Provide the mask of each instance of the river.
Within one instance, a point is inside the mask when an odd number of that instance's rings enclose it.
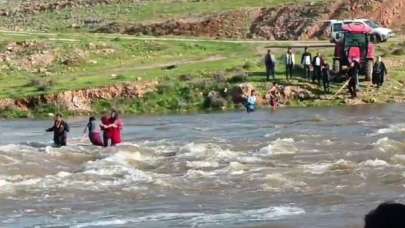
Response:
[[[282,109],[275,112],[264,110],[249,114],[239,112],[126,118],[124,135],[126,143],[115,148],[102,149],[90,146],[80,140],[85,119],[71,120],[70,146],[60,149],[49,147],[51,135],[44,132],[50,121],[38,121],[24,120],[0,122],[0,227],[216,227],[271,227],[278,228],[303,227],[318,228],[363,227],[363,216],[380,203],[389,200],[405,202],[405,105],[376,105],[365,106],[329,108]]]

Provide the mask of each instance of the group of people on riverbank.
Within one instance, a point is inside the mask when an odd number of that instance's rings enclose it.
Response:
[[[321,82],[323,82],[324,91],[329,92],[330,71],[330,67],[323,56],[319,52],[314,56],[310,53],[307,47],[306,47],[301,57],[301,64],[303,68],[304,73],[303,77],[321,86]],[[285,65],[285,76],[287,81],[294,78],[292,77],[295,75],[296,63],[296,59],[295,54],[291,48],[288,48],[287,51],[283,57]],[[277,62],[276,57],[272,53],[269,49],[265,57],[266,76],[267,80],[270,80],[270,76],[272,76],[272,79],[275,80],[275,75]]]
[[[105,115],[101,117],[101,121],[98,125],[96,118],[93,116],[90,117],[88,122],[84,129],[84,135],[89,138],[90,141],[93,145],[106,147],[110,146],[114,146],[122,142],[122,137],[123,121],[119,118],[119,114],[116,110],[112,110],[109,115]],[[68,123],[64,120],[61,114],[56,114],[53,125],[53,126],[45,131],[49,132],[53,132],[54,136],[53,137],[54,144],[56,147],[67,146],[67,135],[70,130]]]
[[[301,57],[301,64],[303,71],[303,78],[312,81],[312,83],[316,83],[319,87],[323,86],[324,93],[330,93],[330,83],[332,75],[330,66],[324,56],[319,52],[314,56],[309,52],[308,47],[305,47],[304,51]],[[360,64],[354,60],[348,69],[346,77],[347,77],[349,91],[352,97],[356,97],[356,93],[351,89],[355,87],[358,91],[359,80],[358,77],[360,69]],[[296,59],[294,51],[290,48],[288,48],[286,53],[281,57],[284,59],[285,69],[285,76],[287,81],[294,78],[293,77],[296,73]],[[373,67],[373,74],[372,83],[378,88],[382,86],[384,82],[387,69],[381,57],[378,57]],[[268,50],[264,60],[266,69],[266,78],[269,82],[271,75],[273,82],[276,78],[276,73],[277,59],[273,54],[271,50]]]
[[[330,82],[332,79],[332,72],[330,67],[323,55],[322,56],[319,52],[313,57],[306,46],[301,57],[301,63],[303,71],[303,78],[312,81],[312,83],[316,83],[320,88],[322,84],[323,86],[324,93],[330,93]],[[280,93],[276,82],[275,84],[277,59],[273,54],[271,50],[268,50],[264,59],[266,70],[266,78],[268,82],[271,76],[273,80],[273,85],[268,91],[267,95],[268,101],[273,110],[278,109]],[[360,63],[356,61],[350,62],[350,64],[345,73],[347,87],[352,98],[357,97],[357,92],[359,89],[359,81]],[[378,88],[382,86],[384,82],[387,69],[381,57],[378,57],[373,67],[372,84]],[[283,57],[285,65],[285,72],[286,80],[288,81],[294,77],[296,65],[295,55],[292,49],[288,47],[287,51]],[[256,111],[257,102],[256,91],[252,90],[249,95],[243,97],[245,100],[244,105],[248,113]]]

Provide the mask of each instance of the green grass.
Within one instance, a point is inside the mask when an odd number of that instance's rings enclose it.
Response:
[[[237,53],[245,53],[246,57],[253,55],[254,48],[248,45],[236,44],[226,44],[210,42],[194,42],[190,43],[170,41],[149,41],[114,39],[96,39],[83,36],[78,42],[69,43],[37,39],[38,43],[45,42],[50,49],[55,51],[60,58],[68,57],[77,50],[88,53],[83,62],[76,65],[66,66],[58,61],[48,68],[48,74],[30,72],[19,69],[17,65],[7,67],[5,63],[0,63],[0,97],[23,97],[49,93],[115,84],[138,80],[160,80],[164,78],[172,78],[184,74],[198,76],[235,67],[241,63],[242,57]],[[36,88],[33,84],[33,80],[52,82],[46,90]],[[110,54],[103,54],[99,49],[89,48],[93,46],[102,46],[115,51]],[[170,70],[163,69],[162,65],[177,64],[177,68]],[[14,38],[9,36],[8,39],[2,38],[3,43],[11,42]],[[213,61],[208,60],[214,57],[220,57],[221,59]]]
[[[59,57],[63,59],[72,55],[77,49],[88,53],[85,59],[76,64],[67,66],[58,61],[48,67],[48,74],[36,73],[20,69],[16,66],[8,66],[4,63],[0,63],[0,98],[18,98],[65,91],[99,87],[136,81],[144,81],[157,80],[161,85],[157,93],[148,94],[144,98],[131,100],[123,99],[108,101],[98,101],[93,104],[93,109],[98,112],[114,107],[119,109],[126,113],[138,114],[143,113],[191,112],[195,111],[208,110],[214,108],[206,105],[206,96],[211,90],[220,92],[233,87],[239,83],[228,81],[236,72],[243,71],[249,74],[247,81],[252,84],[260,94],[265,94],[271,83],[265,81],[263,61],[263,55],[266,49],[266,44],[246,44],[224,43],[210,41],[196,42],[172,41],[153,41],[131,40],[120,38],[110,38],[92,34],[57,34],[52,37],[65,38],[72,38],[78,41],[73,42],[49,40],[47,36],[29,35],[25,37],[9,35],[0,37],[0,52],[4,51],[9,43],[16,41],[30,41],[34,40],[38,43],[46,43],[49,49],[55,51]],[[308,88],[316,95],[322,95],[322,91],[299,77],[291,81],[284,80],[284,68],[282,57],[285,49],[273,48],[273,53],[278,57],[277,78],[278,84],[300,86]],[[24,112],[13,110],[2,110],[0,117],[15,117],[44,116],[61,108],[50,104],[39,106],[28,112]],[[291,106],[299,107],[340,105],[343,101],[339,99],[329,100],[316,100],[290,102]],[[389,83],[387,89],[380,90],[378,95],[382,97],[381,101],[390,100],[394,96],[403,96],[402,87]],[[405,68],[401,65],[390,70],[390,76],[398,81],[404,81]],[[395,50],[401,43],[383,43],[378,51],[380,55],[385,50]],[[311,49],[312,52],[319,51],[331,62],[333,49],[329,48]],[[403,56],[389,55],[384,59],[396,62],[401,61]],[[219,81],[212,76],[218,73],[225,76],[226,82]],[[235,107],[226,94],[226,107],[231,109]],[[178,63],[176,68],[169,70],[160,66]],[[331,93],[335,93],[341,84],[333,84]],[[369,94],[364,99],[374,100],[375,94]],[[114,53],[104,54],[99,50],[114,50]],[[302,50],[296,49],[298,61]],[[211,61],[206,61],[213,57],[222,57]],[[64,111],[68,115],[75,114]],[[25,54],[20,55],[22,59]]]

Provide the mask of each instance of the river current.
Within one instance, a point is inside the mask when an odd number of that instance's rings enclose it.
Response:
[[[272,227],[277,228],[308,227],[312,228],[363,227],[363,216],[380,203],[391,200],[405,203],[405,105],[377,105],[367,106],[328,108],[282,109],[275,112],[264,110],[249,114],[241,112],[182,115],[159,117],[125,117],[124,144],[113,148],[104,149],[87,145],[87,141],[81,141],[84,119],[69,120],[72,129],[68,146],[63,148],[50,148],[52,136],[43,130],[50,126],[50,121],[37,121],[25,120],[0,122],[0,227],[238,227]]]

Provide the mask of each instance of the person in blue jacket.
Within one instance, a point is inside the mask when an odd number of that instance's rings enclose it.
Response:
[[[250,96],[247,96],[246,99],[245,106],[248,113],[253,112],[256,110],[257,102],[256,91],[254,90],[252,90]]]

